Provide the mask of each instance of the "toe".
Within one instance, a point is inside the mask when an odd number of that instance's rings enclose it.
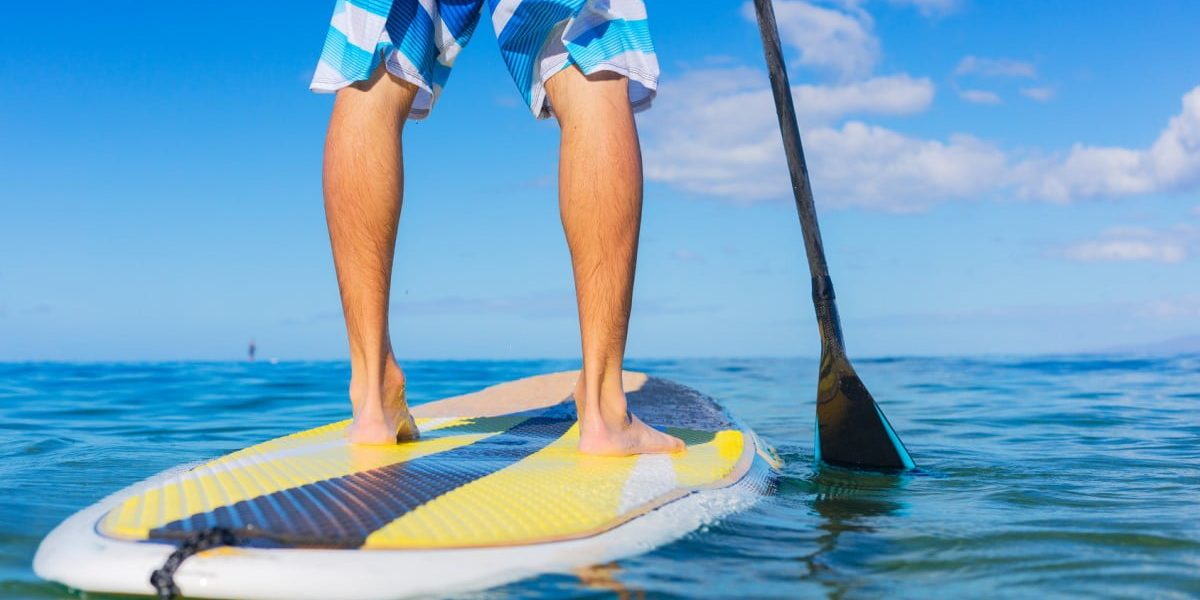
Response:
[[[646,439],[646,446],[643,451],[647,453],[660,453],[667,454],[680,452],[685,449],[685,444],[678,438],[657,429],[646,426],[649,434]]]
[[[672,453],[680,452],[686,449],[686,445],[680,438],[663,433],[665,434],[661,434],[665,437],[667,452]]]

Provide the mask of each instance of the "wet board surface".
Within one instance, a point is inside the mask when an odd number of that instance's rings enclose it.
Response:
[[[237,547],[213,550],[189,559],[175,579],[186,595],[201,597],[386,597],[477,588],[525,575],[583,565],[623,549],[614,538],[649,549],[665,530],[677,536],[765,492],[774,459],[749,430],[740,426],[714,401],[682,385],[636,373],[624,374],[630,408],[647,422],[682,438],[689,447],[681,454],[599,458],[578,453],[574,403],[570,398],[576,373],[558,373],[511,382],[414,408],[422,439],[393,446],[359,446],[346,442],[344,421],[270,440],[190,468],[177,469],[121,492],[71,518],[44,540],[34,565],[41,576],[86,591],[149,593],[148,575],[177,544],[204,531],[222,527],[237,534]],[[360,582],[335,565],[343,563],[414,569],[403,586],[379,577]],[[270,571],[288,580],[268,586],[245,567],[270,559]],[[470,555],[489,564],[470,573],[455,574],[452,564]],[[90,541],[99,549],[89,555],[77,546]],[[572,548],[579,550],[577,564],[566,565]],[[495,552],[518,549],[521,560]],[[314,566],[325,576],[307,583]]]

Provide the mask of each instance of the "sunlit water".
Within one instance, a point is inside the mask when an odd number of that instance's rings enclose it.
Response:
[[[628,367],[688,384],[716,398],[771,442],[787,463],[774,497],[648,554],[597,567],[580,576],[548,575],[477,594],[482,597],[642,596],[653,597],[1055,597],[1060,596],[1197,597],[1200,586],[1200,356],[1158,359],[1082,356],[1059,358],[859,360],[855,364],[921,467],[917,475],[886,476],[815,470],[812,464],[814,361],[786,359],[634,361]],[[66,590],[38,580],[29,567],[38,541],[59,521],[115,490],[176,464],[214,457],[265,439],[344,418],[347,366],[340,363],[178,363],[170,364],[0,364],[0,597],[64,597]],[[408,363],[411,401],[418,403],[478,389],[489,384],[576,366],[564,361]]]

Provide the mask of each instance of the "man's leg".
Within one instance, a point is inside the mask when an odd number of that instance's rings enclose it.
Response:
[[[583,367],[574,397],[580,414],[580,451],[593,454],[614,455],[673,452],[684,449],[683,441],[653,429],[628,412],[621,377],[631,304],[641,215],[642,178],[640,150],[625,77],[607,74],[587,78],[572,66],[548,79],[546,89],[561,128],[559,180],[560,212],[573,263],[582,342]]]
[[[352,371],[350,391],[354,419],[347,432],[352,443],[384,444],[417,437],[417,429],[408,412],[404,394],[404,376],[393,356],[388,329],[388,310],[393,256],[402,198],[403,179],[401,131],[418,88],[387,73],[381,66],[370,80],[338,91],[326,140],[324,168],[325,209],[349,342]]]

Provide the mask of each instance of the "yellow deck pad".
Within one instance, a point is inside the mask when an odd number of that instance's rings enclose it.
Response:
[[[606,457],[578,453],[578,429],[571,406],[563,404],[538,411],[486,417],[445,417],[417,420],[423,436],[417,441],[385,446],[358,446],[345,440],[347,420],[258,444],[175,475],[125,500],[99,521],[100,534],[130,540],[177,540],[215,526],[231,530],[246,539],[286,547],[330,547],[380,549],[456,548],[525,544],[575,538],[602,532],[697,489],[728,485],[746,472],[757,445],[751,435],[716,417],[698,421],[684,410],[680,419],[691,427],[713,425],[713,431],[668,426],[667,430],[687,442],[687,450],[678,454]]]
[[[279,438],[241,450],[186,471],[125,501],[105,516],[99,527],[102,534],[123,539],[146,539],[150,530],[188,516],[205,513],[245,500],[288,489],[296,488],[319,481],[402,462],[467,445],[507,430],[526,418],[518,416],[418,419],[417,424],[423,435],[419,442],[385,446],[364,446],[349,444],[345,437],[346,420]]]
[[[657,456],[603,457],[584,455],[577,451],[578,427],[573,425],[559,440],[510,467],[442,495],[392,522],[368,537],[364,548],[426,548],[501,545],[541,542],[575,537],[604,530],[648,508],[646,504],[622,509],[621,500],[637,463]],[[689,446],[686,452],[667,456],[674,470],[669,480],[638,481],[639,485],[659,484],[656,501],[676,497],[689,489],[715,483],[729,476],[742,455],[744,439],[740,431],[703,432],[670,430],[687,441],[708,438],[705,442]]]

